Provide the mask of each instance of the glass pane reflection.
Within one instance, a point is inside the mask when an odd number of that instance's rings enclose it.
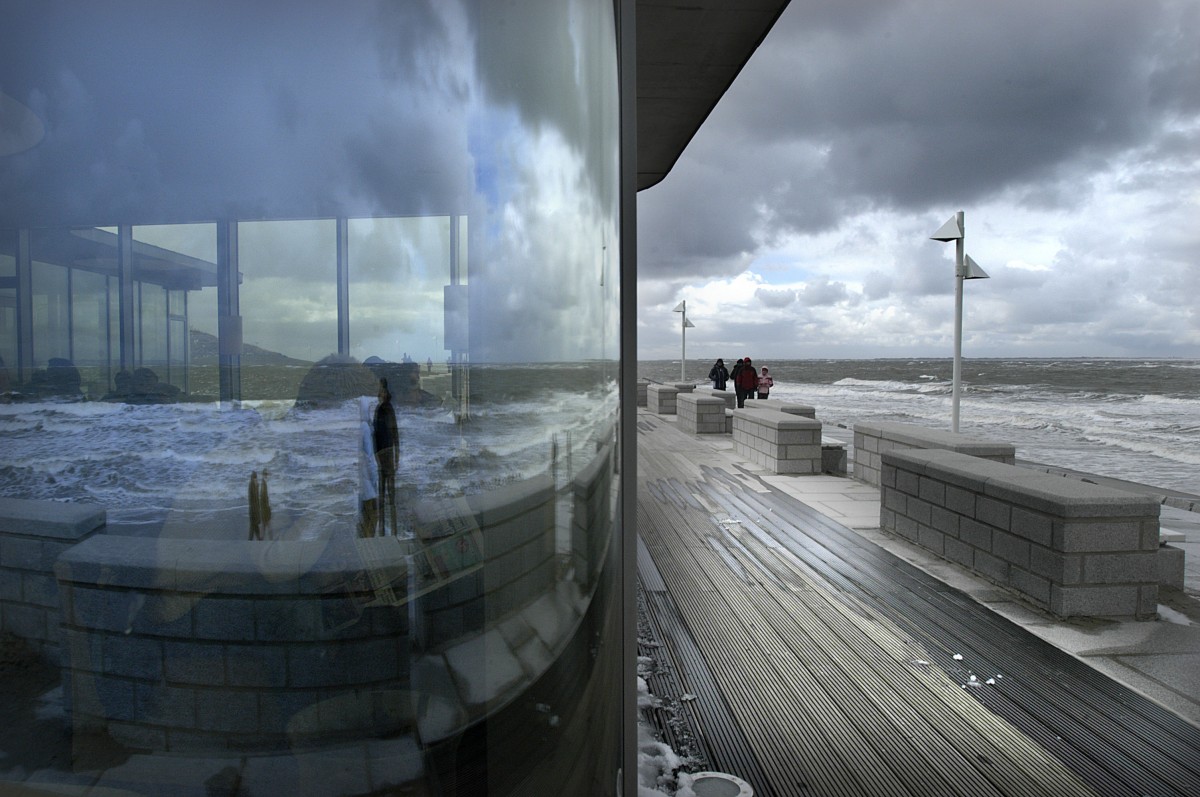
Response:
[[[36,4],[0,26],[0,91],[39,119],[24,147],[0,156],[0,437],[0,577],[5,656],[29,665],[17,698],[28,723],[0,733],[0,783],[89,784],[141,794],[282,792],[317,783],[323,795],[592,793],[614,785],[620,760],[617,414],[617,160],[616,45],[611,2],[535,3],[175,4]]]

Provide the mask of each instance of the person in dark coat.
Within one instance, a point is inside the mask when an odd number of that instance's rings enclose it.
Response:
[[[723,359],[718,358],[709,373],[708,378],[712,383],[714,390],[725,390],[730,375],[723,362]]]
[[[736,396],[736,405],[740,408],[744,406],[745,395],[740,386],[738,377],[740,373],[745,367],[744,360],[739,358],[732,369],[730,370],[729,379],[732,382]]]
[[[398,534],[396,515],[395,478],[399,456],[399,433],[394,409],[391,402],[391,396],[386,379],[380,379],[378,396],[379,402],[375,412],[372,429],[374,449],[378,467],[379,479],[379,488],[378,492],[380,537],[387,535],[387,515],[390,508],[393,534]]]
[[[739,361],[741,368],[736,370],[736,374],[733,378],[735,386],[738,407],[742,408],[746,399],[753,399],[758,380],[757,373],[749,357]]]

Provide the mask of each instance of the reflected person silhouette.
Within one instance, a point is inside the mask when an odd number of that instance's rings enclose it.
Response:
[[[260,520],[261,524],[262,537],[266,539],[272,539],[271,524],[272,513],[269,496],[267,480],[270,472],[264,468],[260,482],[259,493]]]
[[[359,537],[372,537],[376,535],[378,518],[379,472],[374,446],[372,422],[372,401],[368,396],[359,397],[360,431],[358,469],[359,503],[360,511],[358,525]]]
[[[399,435],[395,412],[391,402],[391,396],[386,378],[379,380],[378,399],[379,403],[375,411],[373,423],[373,443],[378,470],[379,532],[381,537],[387,535],[387,516],[390,509],[392,533],[398,535],[396,500],[395,493],[395,478],[399,457]]]
[[[260,492],[257,471],[252,471],[248,487],[249,532],[247,540],[259,540],[263,539],[261,523],[261,513]]]

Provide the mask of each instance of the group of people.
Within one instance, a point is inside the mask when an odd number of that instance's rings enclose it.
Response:
[[[768,368],[763,366],[760,374],[748,356],[737,360],[732,370],[727,370],[721,357],[717,359],[708,376],[715,390],[726,390],[728,382],[732,382],[736,393],[737,407],[744,408],[746,399],[767,399],[773,386],[773,381]]]
[[[359,493],[360,502],[359,535],[364,537],[385,536],[390,534],[399,535],[395,484],[400,455],[400,434],[391,393],[386,379],[380,378],[376,402],[365,396],[360,398]],[[257,470],[252,472],[248,488],[249,522],[249,540],[271,539],[271,510],[267,482],[268,472],[264,469],[260,480]]]

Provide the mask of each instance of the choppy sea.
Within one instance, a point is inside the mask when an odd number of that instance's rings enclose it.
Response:
[[[0,405],[0,496],[97,504],[107,509],[109,526],[134,534],[236,538],[247,527],[249,475],[269,471],[269,489],[279,536],[306,540],[354,531],[359,505],[360,407],[356,399],[320,407],[295,405],[294,399],[244,401],[234,408],[209,402],[144,405],[99,401],[23,401]],[[594,455],[600,438],[610,438],[619,398],[611,370],[592,364],[526,367],[471,367],[472,400],[466,413],[448,401],[441,406],[396,406],[402,446],[397,482],[398,492],[423,499],[468,494],[549,472],[562,484]]]
[[[1200,360],[1161,359],[967,359],[961,370],[960,432],[1015,444],[1018,458],[1200,495]],[[952,406],[952,361],[948,359],[880,359],[872,360],[755,360],[756,367],[767,366],[776,383],[769,399],[814,405],[823,424],[852,426],[856,421],[897,421],[950,430]],[[639,376],[664,383],[680,380],[680,361],[640,361]],[[703,384],[713,361],[688,361],[686,379]]]
[[[245,402],[237,409],[206,403],[139,405],[93,401],[41,401],[0,404],[0,496],[89,502],[107,507],[110,525],[136,532],[207,536],[245,527],[248,473],[268,469],[273,507],[294,524],[287,536],[309,538],[353,530],[358,508],[359,409],[356,400],[325,407],[294,406],[288,399]],[[1015,443],[1019,458],[1200,495],[1200,360],[1028,359],[965,361],[959,423],[962,432]],[[470,418],[464,423],[451,407],[401,407],[398,417],[404,443],[397,485],[419,496],[435,497],[475,492],[551,470],[561,483],[593,456],[599,439],[608,436],[618,400],[612,365],[577,364],[528,367],[472,367]],[[864,421],[900,421],[949,430],[951,410],[951,362],[947,359],[765,361],[776,381],[770,400],[810,403],[827,428]],[[679,379],[679,361],[642,361],[638,376],[669,383]],[[688,362],[686,376],[701,383],[712,362]]]

